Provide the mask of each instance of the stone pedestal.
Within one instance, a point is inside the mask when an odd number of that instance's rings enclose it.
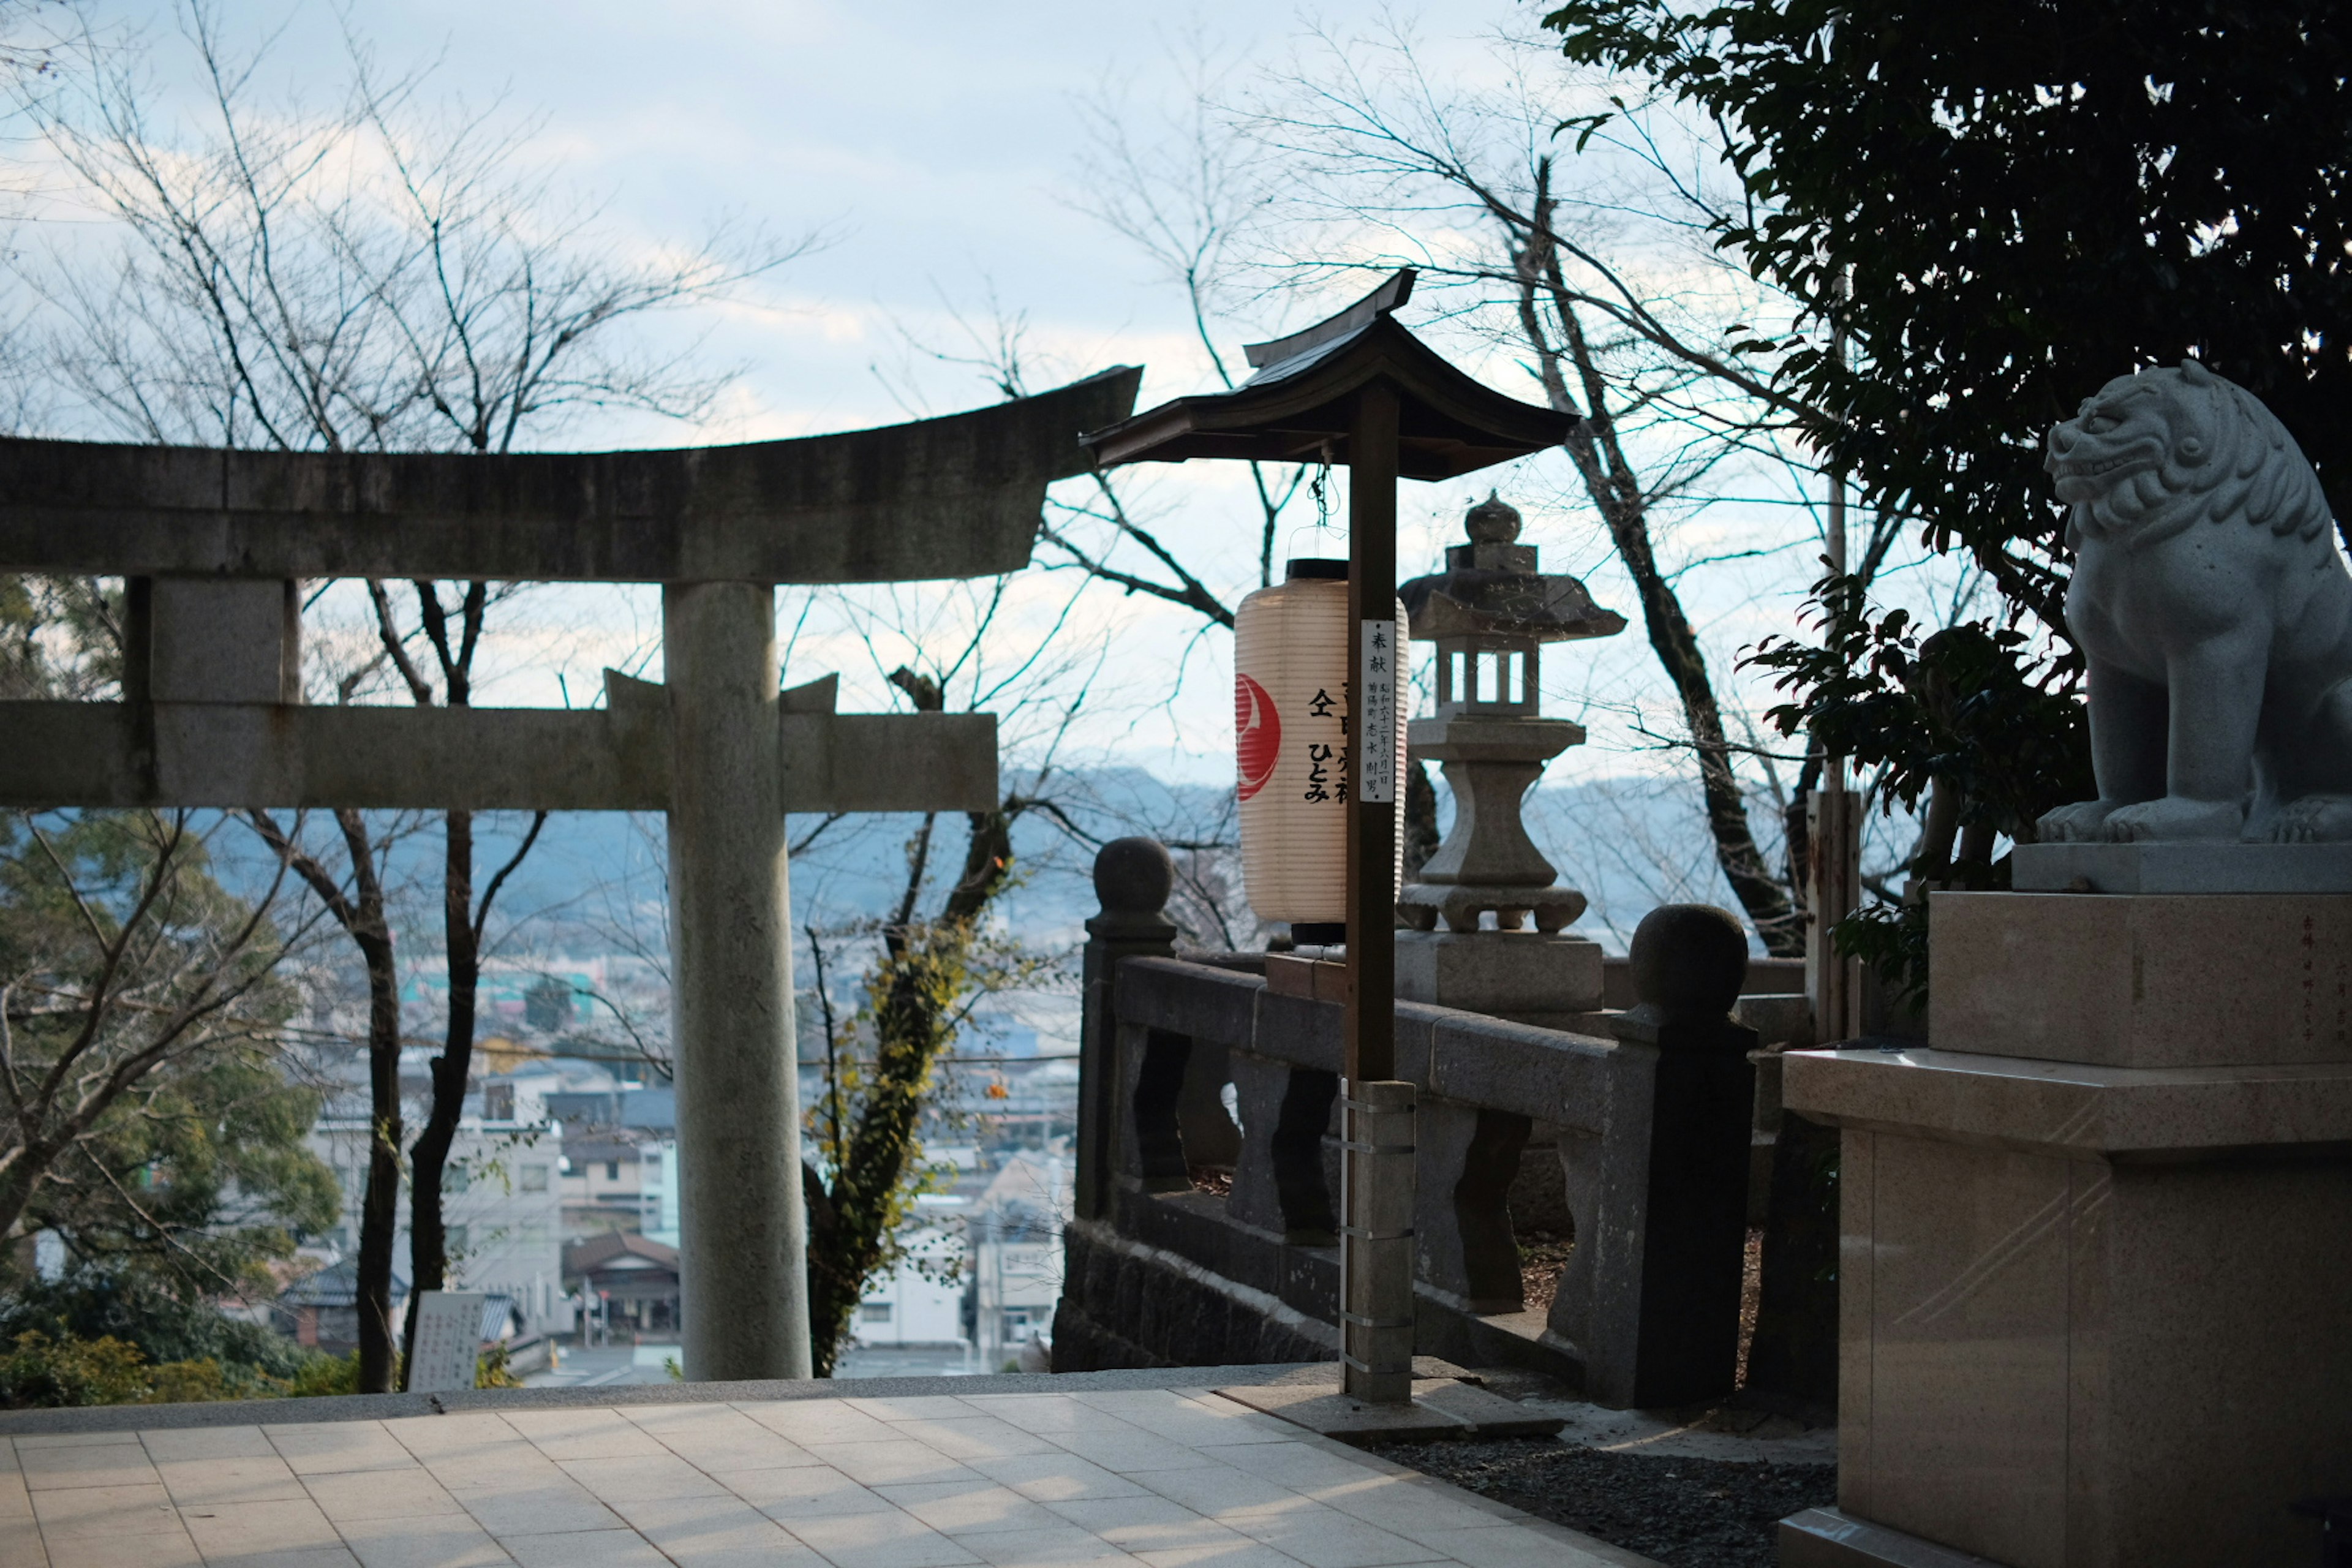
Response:
[[[1395,941],[1398,998],[1481,1013],[1546,1026],[1588,1030],[1597,1026],[1603,990],[1602,954],[1597,942],[1555,932],[1507,931],[1398,932]]]
[[[1839,1506],[1783,1523],[1783,1564],[1946,1562],[1957,1552],[2017,1568],[2308,1563],[2316,1557],[2316,1527],[2288,1511],[2297,1499],[2352,1491],[2352,895],[1934,894],[1930,1047],[1790,1053],[1783,1090],[1789,1110],[1843,1128]]]

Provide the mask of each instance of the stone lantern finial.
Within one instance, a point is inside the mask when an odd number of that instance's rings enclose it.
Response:
[[[1499,500],[1498,492],[1491,490],[1487,500],[1470,509],[1465,519],[1465,533],[1474,543],[1509,544],[1517,541],[1521,527],[1521,514],[1514,508]]]

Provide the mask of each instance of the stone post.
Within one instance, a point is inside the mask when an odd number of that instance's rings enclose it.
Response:
[[[1110,1219],[1116,1135],[1123,1117],[1117,1099],[1120,1076],[1113,990],[1118,961],[1128,956],[1171,956],[1177,927],[1163,913],[1174,874],[1167,849],[1152,838],[1137,837],[1116,839],[1097,852],[1093,875],[1100,912],[1087,921],[1083,971],[1080,1079],[1074,1208],[1080,1219]]]
[[[1615,1113],[1646,1116],[1649,1138],[1622,1141],[1623,1154],[1601,1174],[1612,1195],[1598,1207],[1614,1218],[1599,1235],[1577,1237],[1580,1253],[1591,1248],[1594,1295],[1586,1393],[1599,1403],[1621,1408],[1690,1405],[1728,1394],[1735,1388],[1745,1250],[1748,1166],[1754,1090],[1753,1033],[1728,1017],[1748,969],[1747,935],[1733,916],[1706,905],[1669,905],[1643,920],[1630,947],[1638,1005],[1612,1021],[1622,1049],[1655,1054],[1649,1105],[1622,1104]]]
[[[1403,1080],[1349,1080],[1343,1085],[1342,1115],[1341,1342],[1344,1386],[1348,1395],[1375,1404],[1402,1404],[1410,1401],[1414,1327],[1415,1087]]]
[[[668,842],[672,910],[674,1025],[681,1172],[681,1284],[685,1373],[694,1381],[797,1378],[811,1376],[787,871],[778,739],[780,683],[771,585],[725,582],[665,586],[663,625],[673,744]]]

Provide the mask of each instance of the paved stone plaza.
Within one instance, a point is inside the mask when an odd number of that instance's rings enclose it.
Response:
[[[1378,1568],[1423,1563],[1486,1568],[1622,1568],[1646,1561],[1246,1409],[1203,1388],[517,1407],[373,1419],[0,1436],[0,1563],[17,1568],[1053,1568],[1079,1563],[1150,1563],[1155,1568]]]

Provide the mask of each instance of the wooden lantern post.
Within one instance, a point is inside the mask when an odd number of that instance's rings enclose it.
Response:
[[[1403,268],[1348,310],[1290,336],[1245,349],[1256,374],[1231,392],[1178,399],[1082,438],[1100,467],[1204,458],[1283,462],[1343,461],[1350,468],[1349,585],[1349,761],[1345,833],[1348,982],[1345,1007],[1339,1326],[1346,1392],[1368,1402],[1401,1404],[1410,1400],[1413,1324],[1414,1085],[1395,1079],[1394,1020],[1397,797],[1398,655],[1404,629],[1395,620],[1397,481],[1448,479],[1559,445],[1571,426],[1568,416],[1507,397],[1465,376],[1391,319],[1410,296],[1415,274]]]

